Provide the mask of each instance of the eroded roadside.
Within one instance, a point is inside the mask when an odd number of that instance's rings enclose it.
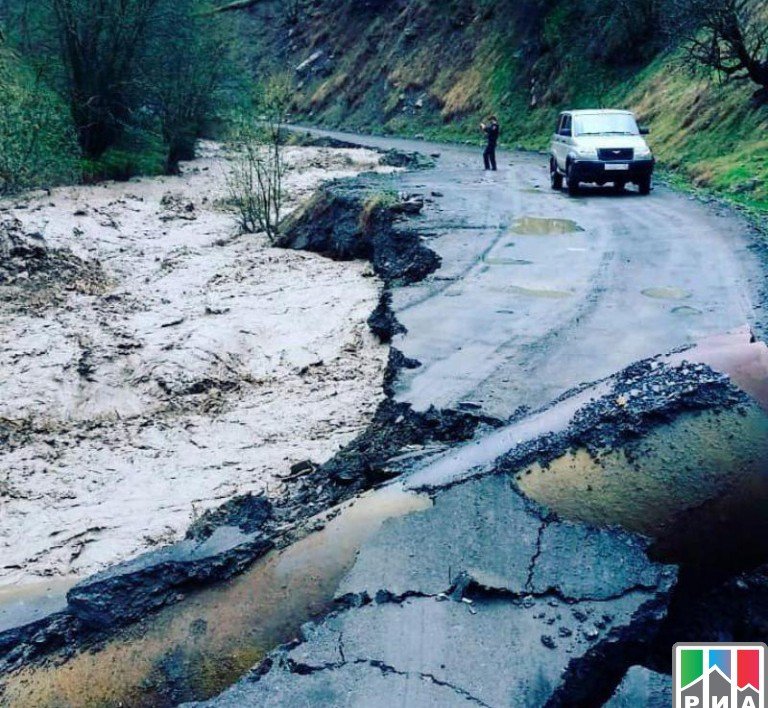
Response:
[[[72,588],[66,584],[52,583],[50,591],[12,594],[0,612],[4,670],[13,670],[49,658],[66,661],[61,670],[42,668],[42,693],[35,692],[35,669],[11,676],[4,682],[5,696],[35,695],[45,705],[46,690],[63,691],[73,672],[82,691],[105,690],[118,701],[136,695],[132,677],[140,686],[139,694],[152,706],[190,696],[183,689],[201,685],[192,675],[205,669],[198,662],[181,669],[182,660],[166,661],[168,652],[184,652],[177,633],[165,633],[152,651],[140,640],[146,673],[131,674],[104,672],[104,661],[109,661],[109,647],[127,640],[118,636],[93,664],[103,681],[87,681],[89,660],[76,650],[92,648],[112,636],[117,628],[135,623],[164,606],[175,603],[209,583],[222,581],[240,573],[273,547],[282,548],[325,525],[326,520],[313,516],[397,474],[395,462],[388,466],[395,452],[422,455],[471,437],[480,427],[497,425],[497,421],[454,411],[414,414],[407,405],[392,402],[390,386],[400,368],[409,365],[394,349],[380,368],[376,392],[366,400],[362,415],[376,407],[363,430],[323,465],[323,456],[291,465],[289,458],[276,462],[270,473],[281,474],[280,487],[267,486],[267,494],[223,495],[232,499],[217,510],[200,514],[183,540],[134,558],[85,579]],[[440,261],[420,244],[421,236],[397,224],[420,211],[422,203],[404,196],[388,196],[381,204],[381,185],[374,180],[358,186],[341,181],[325,191],[329,205],[312,201],[296,215],[290,231],[297,243],[283,242],[283,250],[271,250],[272,258],[326,263],[358,273],[375,285],[378,276],[388,289],[394,282],[408,283],[433,271]],[[294,635],[295,629],[247,644],[251,648],[235,650],[247,664],[235,660],[202,687],[202,695],[211,695],[236,679],[262,651]],[[368,326],[381,341],[388,341],[387,323],[393,321],[386,288],[364,313]],[[318,611],[333,596],[333,576],[305,597],[291,598],[301,609],[294,614],[304,619]],[[381,170],[420,163],[414,156],[361,152]],[[299,242],[309,230],[313,235],[322,232],[319,210],[326,212],[324,224],[332,233],[328,244],[311,247]],[[277,603],[267,623],[293,628],[292,615]],[[328,366],[323,360],[313,360],[296,373],[303,379]],[[333,155],[348,167],[352,148],[336,146]],[[306,426],[309,418],[301,410],[314,402],[303,396],[295,425]],[[232,599],[225,591],[219,600],[211,599],[212,613],[225,612],[221,603]],[[282,310],[280,326],[295,331],[297,321],[285,322],[286,310]],[[147,628],[140,625],[130,631],[129,637],[144,637]],[[198,207],[177,203],[182,214],[193,215]],[[194,655],[205,665],[214,659],[201,649]],[[185,318],[171,320],[169,329],[183,326]],[[196,640],[198,632],[192,627],[184,638]],[[314,249],[332,260],[305,253]],[[233,623],[236,635],[247,623]],[[221,446],[235,455],[228,439]],[[228,652],[233,640],[230,636],[223,643]],[[80,692],[71,701],[89,700]],[[218,472],[228,480],[230,471],[221,468]],[[346,251],[342,243],[352,243],[352,250]],[[182,614],[197,607],[193,601]],[[345,382],[333,377],[336,387]],[[351,351],[353,362],[360,352]]]

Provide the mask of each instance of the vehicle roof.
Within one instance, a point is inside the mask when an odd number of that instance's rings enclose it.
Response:
[[[570,110],[562,111],[562,114],[570,114],[575,116],[589,114],[623,114],[634,115],[633,111],[618,109],[580,109],[578,110]]]

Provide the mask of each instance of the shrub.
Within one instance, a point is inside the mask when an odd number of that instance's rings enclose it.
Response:
[[[235,209],[239,228],[246,233],[264,232],[272,243],[277,239],[282,213],[285,165],[283,153],[282,130],[290,103],[292,91],[290,78],[285,74],[270,78],[261,91],[253,112],[236,118],[233,133],[233,145],[235,152],[232,166],[227,178],[231,202]]]
[[[22,189],[58,184],[72,180],[76,175],[78,151],[73,129],[66,107],[46,85],[39,74],[35,74],[8,51],[0,54],[0,194],[18,191]]]

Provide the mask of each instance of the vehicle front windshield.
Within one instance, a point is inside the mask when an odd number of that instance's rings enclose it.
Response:
[[[639,129],[633,115],[621,113],[597,113],[574,116],[574,134],[578,136],[591,135],[639,135]]]

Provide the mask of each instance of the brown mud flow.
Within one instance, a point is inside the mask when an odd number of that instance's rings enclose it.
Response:
[[[212,697],[236,681],[275,647],[298,637],[301,625],[328,612],[338,585],[351,566],[360,547],[386,520],[430,507],[430,498],[393,487],[370,493],[342,506],[324,528],[303,538],[286,549],[269,554],[240,577],[210,589],[203,590],[125,630],[98,647],[83,650],[70,658],[56,656],[45,666],[25,669],[5,679],[0,695],[1,705],[59,708],[118,706],[157,708]]]

